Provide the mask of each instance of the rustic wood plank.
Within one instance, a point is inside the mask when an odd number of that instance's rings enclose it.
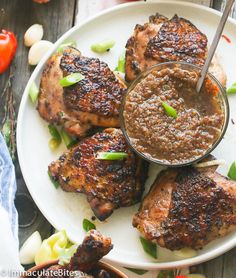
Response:
[[[53,42],[73,25],[74,19],[74,13],[76,4],[75,0],[51,0],[48,4],[42,5],[37,4],[30,0],[0,0],[0,28],[4,28],[8,30],[12,30],[16,35],[18,40],[18,48],[16,56],[11,66],[11,71],[14,75],[11,88],[14,96],[16,113],[18,109],[24,88],[34,68],[30,67],[27,62],[28,49],[23,44],[23,36],[28,27],[35,23],[41,23],[44,27],[44,38]],[[20,221],[26,221],[36,214],[38,214],[33,224],[28,227],[22,228],[19,229],[19,233],[20,243],[22,243],[30,234],[38,229],[44,238],[51,232],[51,226],[35,206],[32,202],[28,201],[30,206],[25,210],[24,220],[20,214]],[[17,195],[17,205],[20,210],[24,210],[21,193],[29,194],[24,182],[19,166],[18,161],[15,162],[18,188]],[[3,88],[9,77],[10,71],[9,70],[0,76],[0,89]],[[2,89],[1,89],[0,96],[0,120],[3,114],[4,100],[1,95]]]

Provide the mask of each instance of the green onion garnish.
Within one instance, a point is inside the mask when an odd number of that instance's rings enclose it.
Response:
[[[125,52],[123,53],[119,56],[118,63],[118,65],[115,70],[122,73],[125,73]]]
[[[145,239],[146,238],[140,237],[140,241],[143,247],[144,251],[152,257],[156,259],[157,259],[157,245],[154,243]]]
[[[62,128],[61,131],[61,136],[63,140],[64,143],[68,149],[70,148],[78,142],[78,140],[72,137]]]
[[[139,269],[129,268],[125,267],[126,269],[138,275],[142,275],[148,272],[148,270]]]
[[[39,90],[35,82],[32,82],[31,86],[29,90],[29,96],[33,104],[36,103],[37,99],[38,99],[39,91]]]
[[[87,219],[83,219],[83,229],[87,232],[93,229],[97,229],[96,228],[95,224],[90,221]]]
[[[234,161],[231,165],[231,166],[228,173],[228,177],[231,178],[231,179],[236,181],[236,161]]]
[[[49,171],[48,170],[48,175],[52,183],[56,189],[60,186],[58,182],[54,179]]]
[[[128,155],[127,153],[123,152],[99,152],[96,157],[96,159],[101,160],[121,160],[127,157]]]
[[[162,102],[162,105],[167,115],[172,117],[176,119],[178,115],[176,110],[165,102]]]
[[[69,46],[76,47],[77,46],[75,41],[67,41],[69,42],[65,42],[60,45],[57,50],[57,52],[61,53],[64,49],[65,48]]]
[[[51,150],[55,150],[60,144],[62,140],[61,141],[61,136],[59,132],[56,127],[56,126],[52,125],[54,124],[49,124],[48,127],[50,133],[52,137],[49,141],[49,146]]]
[[[228,94],[232,94],[236,93],[236,83],[233,83],[231,87],[227,89],[227,92]]]
[[[173,270],[163,270],[159,271],[157,278],[175,278],[175,275]],[[183,277],[185,277],[184,275]]]
[[[62,87],[67,87],[73,85],[77,83],[83,79],[84,79],[84,76],[82,74],[78,73],[73,73],[61,79],[59,82]]]
[[[94,52],[99,53],[103,53],[110,50],[115,44],[115,41],[110,39],[106,40],[105,40],[101,42],[96,43],[91,45],[91,50]]]

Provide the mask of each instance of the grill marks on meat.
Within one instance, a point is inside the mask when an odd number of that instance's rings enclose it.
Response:
[[[92,126],[115,127],[119,126],[119,122],[118,117],[121,100],[126,87],[114,74],[109,68],[107,64],[95,58],[89,58],[82,56],[80,52],[76,49],[68,46],[63,52],[54,54],[48,61],[42,75],[39,94],[38,111],[42,118],[51,123],[59,124],[64,126],[67,132],[78,137],[84,137],[86,133]],[[63,89],[59,82],[60,79],[74,72],[79,72],[86,77],[78,83],[72,86]]]
[[[109,128],[104,130],[103,132],[97,133],[93,136],[82,141],[68,152],[62,155],[59,160],[53,163],[49,167],[49,171],[54,179],[59,182],[62,188],[66,191],[84,193],[94,213],[98,219],[102,221],[111,215],[114,209],[121,207],[130,206],[140,201],[144,186],[146,176],[146,172],[142,160],[135,155],[128,147],[120,129]],[[98,152],[124,152],[128,153],[128,157],[123,160],[97,160],[96,156]]]
[[[149,40],[145,53],[145,57],[149,58],[154,59],[158,62],[173,61],[183,61],[199,65],[203,65],[207,54],[207,37],[202,33],[189,21],[183,18],[179,18],[176,14],[172,19],[164,22],[156,36]]]
[[[176,250],[185,247],[190,247],[195,249],[199,249],[203,247],[212,240],[224,235],[236,228],[236,183],[219,174],[212,167],[208,170],[197,170],[191,167],[184,167],[186,168],[170,169],[161,172],[154,183],[150,191],[145,198],[138,212],[133,219],[133,226],[138,228],[145,237],[150,240],[155,240],[160,246],[165,247],[171,250]]]
[[[142,25],[136,25],[134,32],[127,42],[126,47],[126,56],[125,77],[128,82],[132,81],[143,71],[149,67],[162,62],[175,61],[184,61],[201,66],[203,65],[207,55],[207,37],[202,33],[189,21],[176,15],[171,19],[169,19],[157,13],[157,14],[149,18],[149,22]],[[210,70],[225,87],[226,84],[226,75],[223,69],[220,65],[217,59],[213,59]]]
[[[90,272],[98,262],[101,259],[110,252],[113,247],[112,243],[110,238],[104,236],[99,232],[95,230],[91,230],[86,236],[81,245],[79,245],[75,253],[71,259],[67,269],[72,270],[79,270],[87,273],[91,273]]]

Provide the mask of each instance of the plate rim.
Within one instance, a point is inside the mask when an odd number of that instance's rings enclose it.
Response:
[[[32,182],[27,178],[27,167],[23,158],[23,152],[22,141],[20,137],[21,131],[23,127],[23,117],[25,108],[27,104],[28,94],[29,89],[36,76],[37,76],[50,56],[54,53],[58,46],[79,29],[91,22],[107,14],[124,9],[131,6],[140,6],[154,4],[168,4],[195,8],[206,11],[219,17],[220,17],[222,13],[209,7],[190,2],[171,0],[150,0],[145,2],[143,1],[129,3],[125,3],[109,8],[94,15],[74,26],[67,31],[55,42],[53,47],[46,53],[43,58],[36,67],[30,77],[24,90],[18,111],[16,133],[16,139],[18,158],[19,163],[22,174],[23,177],[28,190],[38,208],[44,216],[50,223],[53,227],[59,230],[64,229],[59,223],[55,223],[54,221],[44,208],[39,203],[31,187],[27,185]],[[115,259],[111,257],[110,259],[108,254],[103,260],[109,263],[112,263],[127,267],[133,267],[141,269],[155,270],[162,269],[181,268],[202,263],[217,257],[223,254],[236,246],[236,236],[222,245],[204,254],[191,258],[190,258],[168,262],[145,262],[137,264],[134,262],[124,261],[120,258]],[[236,26],[236,20],[229,17],[228,21]]]

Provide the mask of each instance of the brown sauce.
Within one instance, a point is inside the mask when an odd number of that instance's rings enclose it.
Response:
[[[219,89],[209,78],[205,83],[199,95],[195,89],[198,78],[198,74],[194,71],[189,71],[176,67],[162,69],[158,71],[154,70],[141,80],[127,95],[123,114],[125,127],[131,143],[135,149],[152,159],[159,160],[167,164],[176,164],[189,162],[198,158],[205,154],[217,140],[221,134],[224,121],[224,111],[221,103],[218,97]],[[162,104],[164,102],[173,108],[177,113],[177,118],[168,115]]]

